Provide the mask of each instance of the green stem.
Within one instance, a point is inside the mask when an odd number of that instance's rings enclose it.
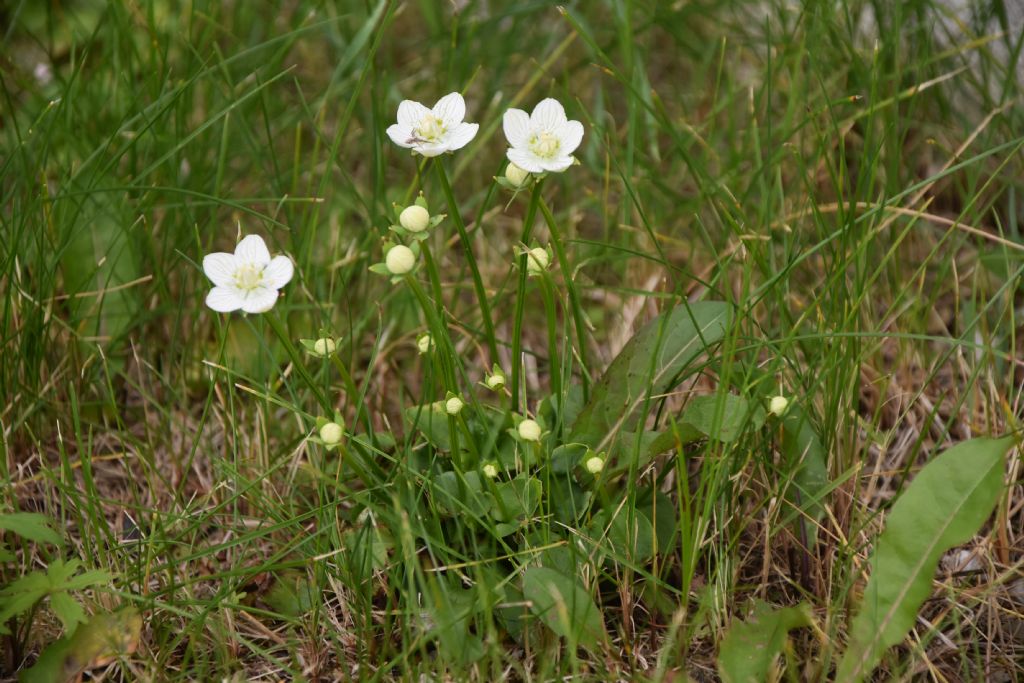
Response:
[[[314,394],[318,402],[327,415],[332,414],[334,407],[309,373],[301,356],[292,342],[283,322],[276,313],[270,313],[265,316],[273,330],[285,348],[296,370],[302,379]]]
[[[453,347],[442,320],[438,317],[438,313],[432,305],[429,298],[417,279],[410,274],[404,278],[418,300],[427,320],[431,335],[438,347],[438,355],[441,360],[442,370],[444,377],[445,389],[454,393],[458,393],[454,369],[452,364],[455,354]]]
[[[540,203],[540,209],[547,223],[560,269],[562,271],[568,294],[576,333],[579,358],[584,370],[581,374],[584,402],[589,401],[589,389],[588,374],[589,366],[587,353],[585,320],[579,295],[574,283],[573,273],[564,248],[557,222],[546,203],[541,198]]]
[[[548,351],[550,382],[552,394],[558,398],[559,416],[562,411],[563,399],[561,375],[561,357],[558,350],[557,317],[552,284],[547,272],[541,272],[540,277],[541,291],[547,320],[548,342]]]
[[[330,354],[331,360],[341,377],[351,401],[355,404],[356,416],[357,421],[363,420],[366,424],[367,434],[372,440],[373,432],[371,418],[365,406],[360,392],[346,366],[339,356],[337,351]]]
[[[497,343],[490,306],[478,265],[472,252],[471,242],[450,185],[443,163],[439,160],[435,160],[434,165],[437,170],[438,177],[447,201],[449,214],[459,234],[461,244],[472,275],[474,288],[480,309],[487,343],[492,362],[497,360]]]
[[[522,322],[525,304],[525,294],[527,279],[527,253],[525,252],[519,256],[519,277],[516,298],[512,339],[511,403],[513,410],[522,411],[519,401],[519,390],[521,370],[521,342]],[[537,208],[540,201],[540,192],[542,183],[538,181],[533,188],[523,226],[521,241],[527,249]]]

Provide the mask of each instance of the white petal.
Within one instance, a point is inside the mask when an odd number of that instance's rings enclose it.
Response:
[[[242,302],[241,309],[247,313],[262,313],[271,309],[277,301],[278,295],[278,290],[267,287],[259,287],[248,292]]]
[[[233,281],[236,268],[236,260],[233,254],[221,252],[217,252],[205,256],[203,260],[203,270],[207,277],[216,285],[230,285]]]
[[[413,151],[425,157],[435,157],[441,155],[450,149],[447,141],[440,141],[436,143],[420,143],[413,145]]]
[[[456,128],[449,133],[446,140],[447,146],[449,151],[460,149],[470,142],[478,132],[479,124],[473,123],[460,123]]]
[[[464,120],[466,111],[465,102],[461,94],[457,92],[452,92],[439,100],[433,108],[433,114],[444,123],[445,127],[453,127],[460,123]]]
[[[237,310],[242,307],[243,303],[242,299],[237,290],[228,287],[220,286],[215,286],[208,294],[206,298],[206,305],[213,310],[219,312],[231,312]]]
[[[567,120],[563,106],[557,100],[550,98],[546,98],[536,105],[531,116],[531,122],[534,128],[551,132],[558,130]]]
[[[561,143],[559,150],[559,155],[569,156],[580,146],[584,132],[583,125],[578,121],[572,120],[564,124],[556,134]]]
[[[512,108],[505,112],[503,118],[503,129],[507,140],[512,147],[521,147],[525,146],[529,137],[531,132],[530,121],[530,116],[523,110]]]
[[[410,148],[415,145],[412,143],[408,142],[413,136],[411,130],[400,124],[393,124],[387,128],[387,133],[394,143],[404,148]]]
[[[552,172],[562,172],[569,168],[575,161],[574,157],[570,155],[559,157],[552,159],[539,159],[538,161],[545,171]]]
[[[507,156],[510,161],[524,170],[533,173],[542,173],[545,169],[541,166],[537,157],[529,151],[516,148],[509,148],[507,151]]]
[[[290,258],[284,255],[280,255],[273,258],[269,264],[264,270],[264,281],[267,287],[275,289],[280,289],[292,279],[294,271],[294,266]]]
[[[266,266],[270,261],[271,257],[268,249],[263,239],[257,235],[249,235],[242,239],[236,247],[234,255],[238,265],[242,265],[249,264],[257,266]]]
[[[398,109],[397,116],[398,123],[405,128],[410,130],[420,123],[425,116],[430,113],[429,109],[420,103],[409,100],[403,100],[400,104]]]

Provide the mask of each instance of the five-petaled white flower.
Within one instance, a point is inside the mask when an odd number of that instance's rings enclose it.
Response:
[[[531,114],[515,108],[506,111],[503,118],[503,129],[510,146],[507,152],[508,159],[518,167],[531,173],[562,172],[574,163],[573,153],[580,145],[584,132],[582,124],[578,121],[567,119],[563,106],[556,100],[548,98],[538,103]]]
[[[405,100],[400,103],[397,114],[398,123],[390,126],[387,130],[389,136],[399,147],[408,148],[425,157],[433,157],[462,148],[472,140],[478,132],[479,124],[463,122],[466,109],[464,99],[457,91],[443,97],[430,109],[420,103],[409,100]]]
[[[233,254],[222,252],[209,254],[203,258],[203,271],[215,285],[206,298],[206,304],[212,309],[219,312],[231,312],[240,309],[247,313],[261,313],[272,309],[278,297],[278,290],[291,280],[295,268],[289,256],[280,255],[272,258],[263,239],[256,235],[248,235],[239,242]]]

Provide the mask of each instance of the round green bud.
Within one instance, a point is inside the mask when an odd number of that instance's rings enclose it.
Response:
[[[601,472],[604,467],[604,460],[598,456],[595,455],[587,459],[585,463],[585,467],[588,472],[595,475]]]
[[[403,245],[398,245],[391,248],[387,253],[385,259],[385,264],[389,272],[395,275],[404,275],[412,271],[416,263],[416,257],[414,253],[410,248]]]
[[[319,338],[314,343],[314,352],[318,355],[326,357],[334,353],[336,349],[336,343],[333,339],[327,338]]]
[[[464,402],[458,397],[451,397],[445,401],[445,409],[448,415],[454,416],[460,413],[464,406]]]
[[[343,430],[342,426],[334,422],[328,422],[321,427],[319,431],[320,439],[327,445],[332,446],[338,444],[341,440],[343,436]]]
[[[430,219],[430,213],[423,207],[416,204],[409,206],[402,211],[399,217],[399,221],[402,227],[410,232],[417,233],[425,230],[429,227]]]
[[[540,440],[542,431],[540,425],[535,421],[531,419],[525,419],[520,422],[517,429],[520,437],[526,441],[536,442]]]
[[[785,396],[780,395],[771,398],[769,404],[769,411],[777,417],[782,417],[788,408],[789,402]]]
[[[513,163],[509,163],[506,168],[505,173],[505,177],[508,182],[515,187],[521,187],[526,183],[530,176],[529,172],[521,168]]]

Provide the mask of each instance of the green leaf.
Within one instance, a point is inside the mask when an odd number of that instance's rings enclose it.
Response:
[[[894,504],[886,519],[886,527],[876,542],[871,561],[871,574],[857,615],[852,624],[849,645],[839,665],[836,680],[843,683],[862,680],[874,669],[886,649],[902,641],[915,622],[917,611],[932,591],[932,578],[942,555],[950,548],[968,541],[991,514],[1003,489],[1004,457],[1013,442],[1010,438],[995,439],[981,438],[959,443],[926,464]]]
[[[439,410],[434,404],[407,408],[404,412],[405,419],[410,426],[418,429],[431,445],[440,450],[451,451],[451,438],[449,424],[449,417],[445,411]]]
[[[807,544],[808,549],[812,548],[816,541],[818,525],[810,521],[818,522],[825,512],[823,499],[830,487],[827,464],[827,454],[815,430],[808,417],[799,406],[790,405],[782,422],[783,431],[782,450],[784,458],[784,475],[792,480],[785,490],[785,499],[799,514],[796,524],[803,531],[796,536]]]
[[[589,535],[598,545],[599,550],[612,554],[614,558],[626,562],[642,562],[654,556],[654,530],[650,518],[636,511],[631,511],[624,507],[623,508],[605,509],[595,515],[589,526]]]
[[[592,391],[591,399],[580,414],[574,425],[570,441],[586,443],[599,451],[606,450],[620,429],[632,430],[641,417],[639,410],[649,396],[659,396],[679,382],[688,366],[724,336],[730,316],[728,304],[720,302],[700,302],[678,306],[659,315],[638,331],[612,362]]]
[[[21,512],[17,513],[0,514],[0,530],[10,531],[30,541],[41,543],[47,543],[60,546],[63,542],[61,537],[50,525],[50,520],[46,516],[36,513]]]
[[[273,585],[263,598],[266,603],[279,614],[286,616],[297,617],[311,611],[315,598],[313,588],[307,576],[303,572],[291,571],[284,571],[277,578]]]
[[[727,442],[735,441],[749,424],[756,429],[764,423],[764,411],[753,409],[745,397],[732,394],[696,396],[687,403],[681,418],[683,422],[692,426],[711,439]]]
[[[758,683],[769,680],[770,669],[777,655],[782,651],[791,630],[812,624],[812,620],[808,607],[804,605],[773,610],[768,604],[756,603],[753,616],[745,621],[736,621],[730,627],[720,646],[718,657],[718,669],[724,683]]]
[[[440,511],[450,516],[463,515],[468,513],[478,516],[483,516],[491,509],[492,499],[483,489],[483,484],[478,473],[473,471],[460,475],[452,471],[448,471],[439,474],[433,478],[433,499]]]
[[[53,611],[59,619],[64,627],[66,635],[71,635],[76,630],[77,625],[86,621],[86,616],[84,610],[80,604],[65,591],[57,591],[50,594],[50,605]]]
[[[555,633],[568,639],[571,644],[577,644],[593,651],[607,638],[601,613],[588,592],[576,580],[547,567],[530,567],[523,575],[523,591],[525,599],[530,602],[530,610],[537,616]]]
[[[491,512],[492,517],[498,522],[510,522],[517,519],[527,518],[533,514],[539,504],[542,493],[542,485],[539,479],[522,474],[510,481],[496,484],[495,491],[492,495],[494,502]]]

